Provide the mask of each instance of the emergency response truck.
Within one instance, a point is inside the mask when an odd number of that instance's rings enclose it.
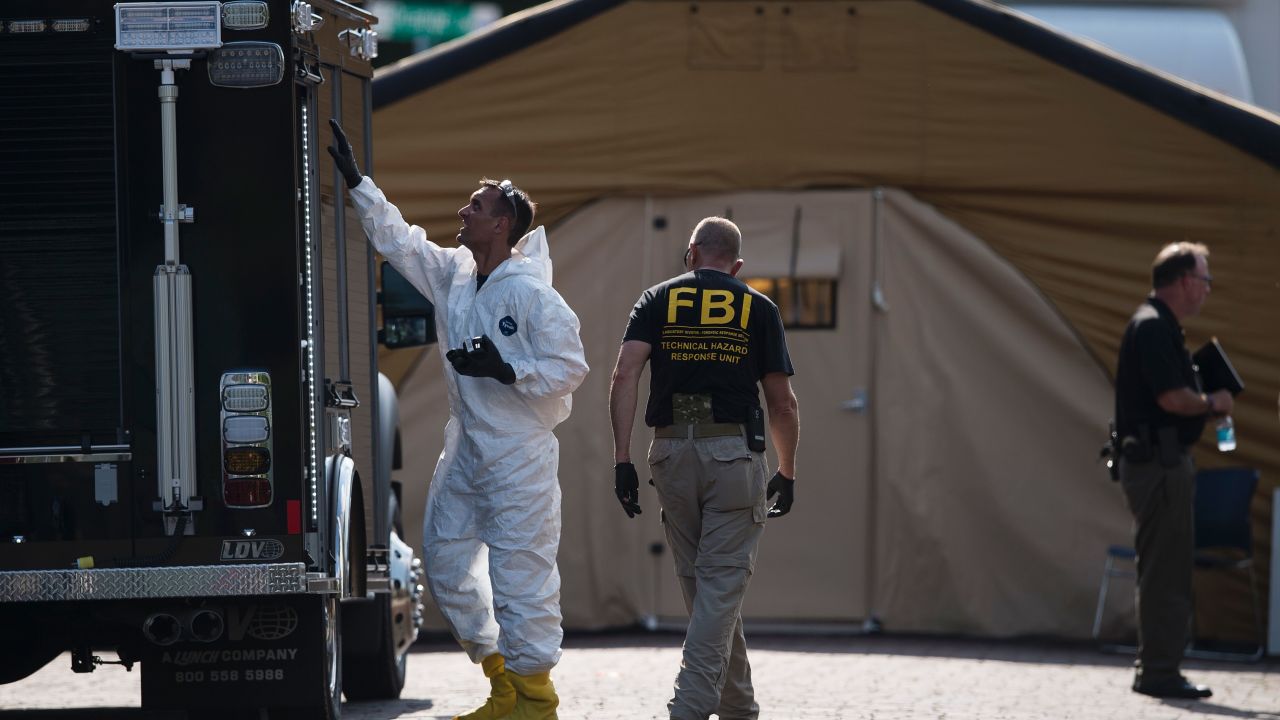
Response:
[[[371,62],[377,51],[372,15],[338,0],[114,3],[104,0],[6,0],[0,7],[0,537],[0,682],[17,682],[69,650],[72,671],[89,672],[102,664],[140,665],[143,705],[222,717],[231,709],[268,709],[271,717],[335,718],[344,690],[348,698],[396,698],[404,683],[406,653],[421,623],[419,562],[400,535],[398,490],[389,479],[399,455],[395,391],[377,369],[378,338],[393,346],[428,342],[430,306],[388,271],[379,309],[375,260],[328,153],[328,118],[344,125],[363,167],[370,168]]]

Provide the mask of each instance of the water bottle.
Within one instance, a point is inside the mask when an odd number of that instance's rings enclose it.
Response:
[[[1221,452],[1229,452],[1236,449],[1236,442],[1233,422],[1230,416],[1228,415],[1219,419],[1216,425],[1216,433],[1218,448]]]

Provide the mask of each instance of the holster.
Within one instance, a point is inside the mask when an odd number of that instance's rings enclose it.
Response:
[[[1134,463],[1143,463],[1150,462],[1154,457],[1154,450],[1152,440],[1150,436],[1150,427],[1144,424],[1137,428],[1137,435],[1126,435],[1121,442],[1120,452],[1127,461]]]
[[[1165,426],[1156,428],[1154,438],[1149,425],[1138,425],[1136,436],[1126,436],[1121,443],[1121,452],[1126,460],[1136,463],[1144,463],[1156,460],[1164,468],[1176,467],[1181,461],[1183,452],[1178,440],[1177,426]]]
[[[1109,422],[1109,433],[1106,441],[1102,446],[1099,453],[1099,460],[1104,461],[1110,478],[1113,482],[1119,480],[1119,467],[1120,451],[1118,438],[1114,418]]]

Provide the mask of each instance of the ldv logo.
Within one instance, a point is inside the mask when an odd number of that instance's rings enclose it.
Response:
[[[220,561],[243,560],[273,560],[281,557],[284,552],[283,544],[279,540],[269,539],[261,540],[226,540],[222,541]]]

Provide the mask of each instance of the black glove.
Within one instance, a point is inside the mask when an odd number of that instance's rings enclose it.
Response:
[[[778,471],[769,482],[767,488],[767,499],[772,499],[776,494],[778,498],[768,512],[767,518],[775,518],[783,516],[790,512],[794,499],[794,479],[788,479]]]
[[[624,510],[630,519],[642,513],[638,500],[638,477],[634,465],[630,462],[624,462],[615,464],[615,492]]]
[[[469,350],[465,348],[451,349],[446,353],[446,357],[460,375],[494,378],[507,385],[513,384],[516,380],[515,373],[511,365],[503,360],[498,349],[487,335],[471,339],[473,347]]]
[[[344,177],[349,189],[355,188],[364,179],[358,169],[351,146],[344,132],[335,118],[329,120],[334,136],[334,143],[327,148],[330,155],[334,158],[336,166]]]

